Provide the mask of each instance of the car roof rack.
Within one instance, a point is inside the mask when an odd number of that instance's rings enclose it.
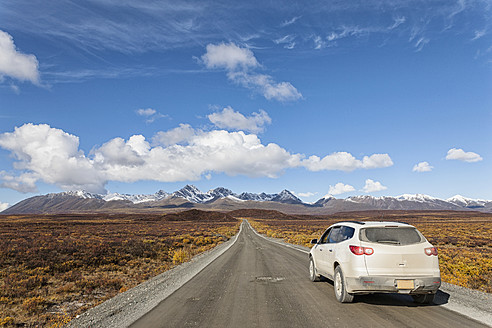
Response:
[[[385,223],[390,223],[388,224],[395,223],[407,225],[409,225],[411,224],[406,222],[400,221],[376,221],[374,222]]]
[[[357,221],[343,221],[346,222],[353,223],[363,225],[365,225],[365,222]]]

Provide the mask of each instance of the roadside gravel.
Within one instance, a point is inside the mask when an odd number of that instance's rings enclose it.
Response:
[[[219,245],[213,249],[196,256],[190,261],[182,264],[151,279],[131,289],[112,298],[80,315],[68,323],[67,327],[73,328],[92,327],[118,328],[127,327],[153,308],[178,289],[231,247],[236,242],[238,234],[226,242]],[[241,224],[240,232],[243,229]]]
[[[490,294],[474,290],[443,282],[440,288],[441,292],[436,295],[435,303],[440,305],[445,308],[459,313],[486,324],[492,327],[492,295]]]

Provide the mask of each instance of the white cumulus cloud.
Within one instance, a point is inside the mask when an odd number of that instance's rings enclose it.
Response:
[[[361,167],[365,169],[380,168],[388,167],[393,165],[393,163],[389,155],[387,154],[374,154],[370,156],[364,156],[363,158]]]
[[[382,185],[381,183],[377,181],[373,181],[372,179],[368,179],[365,181],[365,185],[361,191],[362,191],[366,193],[378,192],[379,191],[386,190],[387,188],[387,187]]]
[[[230,107],[226,107],[220,112],[213,113],[208,115],[208,119],[218,128],[230,129],[247,131],[251,132],[256,133],[264,131],[264,126],[271,123],[271,119],[265,111],[261,110],[257,113],[256,112],[252,113],[252,116],[246,117],[242,114],[234,110]]]
[[[10,205],[8,203],[4,203],[0,202],[0,212],[1,212],[7,209]]]
[[[82,151],[78,149],[79,143],[78,137],[67,133],[59,129],[52,128],[45,124],[35,125],[30,123],[15,128],[14,132],[8,132],[0,135],[0,147],[10,151],[17,160],[13,168],[25,172],[18,177],[4,176],[2,185],[21,191],[31,191],[35,181],[41,179],[47,183],[58,185],[65,189],[72,189],[80,187],[91,191],[102,191],[101,174],[94,167],[92,161],[87,158]]]
[[[275,83],[268,82],[259,86],[263,88],[263,94],[267,100],[271,100],[272,99],[282,101],[293,101],[302,98],[302,94],[289,82],[285,82]]]
[[[38,179],[36,174],[30,173],[23,173],[18,176],[14,176],[4,171],[0,171],[0,188],[7,188],[15,190],[24,193],[37,191],[36,183]]]
[[[482,161],[483,159],[479,154],[472,152],[466,152],[462,149],[459,149],[453,148],[448,151],[446,158],[446,160],[458,160],[468,162],[470,163],[475,162]]]
[[[364,156],[362,160],[357,159],[351,154],[347,152],[336,152],[321,158],[315,155],[314,155],[302,161],[302,165],[306,167],[308,170],[312,171],[331,170],[352,171],[356,169],[365,169],[382,168],[392,166],[393,162],[388,154],[374,154],[370,156]]]
[[[137,114],[137,115],[141,116],[146,117],[146,123],[151,123],[160,118],[168,116],[160,113],[156,110],[151,108],[145,108],[147,109],[142,108],[135,111]]]
[[[146,162],[140,157],[150,149],[150,145],[146,142],[144,137],[140,135],[134,135],[127,141],[121,138],[115,138],[102,145],[102,146],[94,151],[94,159],[96,163],[103,163],[107,165],[122,166],[141,166]]]
[[[289,82],[284,82],[276,83],[271,76],[263,74],[253,74],[243,71],[230,71],[227,75],[230,80],[243,86],[263,94],[264,97],[269,100],[275,100],[284,102],[287,101],[294,101],[302,98],[302,94]]]
[[[319,193],[316,192],[302,192],[295,194],[300,197],[307,197],[305,198],[311,197]]]
[[[23,192],[34,191],[36,182],[41,181],[59,186],[64,189],[83,189],[95,192],[104,192],[104,186],[109,181],[135,182],[141,180],[149,180],[167,182],[198,180],[204,175],[214,172],[224,173],[232,176],[240,174],[252,177],[276,177],[288,168],[298,166],[302,155],[290,153],[274,143],[264,145],[256,135],[242,132],[229,132],[222,130],[217,130],[206,132],[194,130],[188,125],[184,125],[156,136],[160,144],[153,148],[142,135],[134,135],[127,140],[115,138],[96,148],[87,157],[79,148],[79,138],[45,124],[38,125],[26,124],[11,132],[0,134],[0,147],[10,151],[17,161],[14,168],[22,173],[15,177],[2,171],[0,175],[1,187],[10,188]]]
[[[267,99],[281,101],[294,101],[302,98],[302,94],[289,82],[275,82],[271,76],[254,72],[254,68],[261,67],[252,51],[246,48],[242,48],[233,43],[221,43],[217,45],[211,44],[206,45],[206,53],[200,58],[208,69],[226,69],[228,79],[247,88],[260,93]]]
[[[138,115],[143,116],[151,116],[155,114],[156,114],[156,110],[155,110],[151,108],[146,108],[148,109],[139,109],[136,111]]]
[[[334,186],[330,185],[328,193],[330,195],[336,195],[353,191],[356,189],[352,186],[347,184],[339,183],[338,183]]]
[[[241,48],[233,43],[221,43],[216,45],[212,44],[208,44],[206,47],[206,53],[201,58],[207,68],[224,68],[228,70],[234,70],[240,67],[244,69],[247,68],[260,66],[252,51],[246,48]]]
[[[429,164],[428,162],[424,161],[419,163],[415,165],[414,166],[412,170],[414,172],[431,172],[434,167]]]
[[[114,138],[95,148],[88,154],[79,149],[79,138],[60,129],[53,128],[46,124],[37,125],[30,123],[0,135],[0,147],[9,151],[16,160],[13,167],[16,174],[0,170],[0,187],[9,188],[23,192],[35,191],[37,181],[56,185],[66,190],[83,189],[93,192],[104,193],[107,181],[132,182],[145,180],[165,182],[190,181],[197,180],[215,173],[222,173],[232,176],[239,175],[276,178],[288,168],[306,167],[312,170],[352,170],[358,168],[370,168],[383,167],[388,164],[388,160],[384,154],[375,154],[359,160],[348,153],[335,153],[322,159],[314,160],[315,155],[306,160],[303,154],[291,153],[275,143],[263,144],[257,135],[241,131],[231,132],[223,130],[204,131],[195,129],[185,123],[174,129],[157,133],[152,140],[152,145],[143,135],[133,135],[127,140],[120,138]]]
[[[161,145],[167,146],[176,144],[180,144],[184,142],[188,142],[192,137],[196,135],[197,131],[188,124],[181,124],[177,127],[168,131],[159,131],[153,138],[154,143]]]
[[[35,56],[31,54],[23,54],[17,50],[11,35],[1,30],[0,31],[0,81],[3,76],[7,76],[22,81],[29,81],[36,85],[40,85],[40,74],[38,68],[38,62]]]

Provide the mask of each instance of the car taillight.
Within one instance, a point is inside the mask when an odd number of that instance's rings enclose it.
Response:
[[[430,248],[425,248],[424,251],[426,255],[430,256],[434,255],[432,256],[437,256],[438,254],[438,252],[437,247],[428,247]]]
[[[375,252],[374,251],[372,248],[368,247],[363,247],[351,245],[349,247],[351,252],[356,255],[371,255]]]

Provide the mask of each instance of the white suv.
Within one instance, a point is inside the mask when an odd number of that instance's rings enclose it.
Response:
[[[410,294],[416,303],[431,303],[441,284],[437,248],[430,244],[416,228],[408,224],[395,222],[364,222],[350,221],[335,224],[329,227],[323,234],[319,240],[314,239],[310,242],[314,245],[309,254],[310,260],[309,269],[311,281],[319,281],[321,275],[333,280],[336,299],[341,302],[352,302],[355,294],[382,293],[395,293]]]

